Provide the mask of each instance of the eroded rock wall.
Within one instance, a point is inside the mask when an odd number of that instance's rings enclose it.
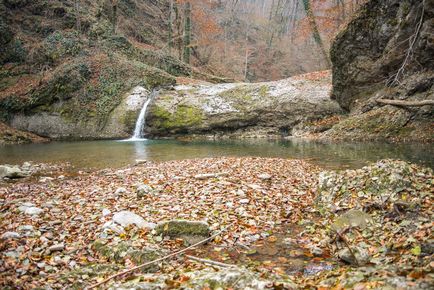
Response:
[[[343,108],[349,110],[355,107],[357,103],[368,99],[379,90],[387,86],[393,88],[405,83],[406,87],[400,89],[404,91],[410,96],[420,92],[432,90],[434,79],[434,38],[433,34],[434,28],[434,0],[371,0],[361,8],[357,17],[336,37],[331,50],[331,57],[333,64],[333,87],[332,98],[336,99]],[[404,65],[403,72],[399,69]]]
[[[325,136],[334,139],[381,139],[413,141],[434,141],[434,106],[392,106],[379,103],[378,99],[387,99],[409,101],[434,100],[434,0],[369,0],[361,9],[358,14],[336,38],[331,48],[331,57],[333,64],[333,85],[332,98],[336,100],[342,108],[349,112],[349,117],[335,126]]]

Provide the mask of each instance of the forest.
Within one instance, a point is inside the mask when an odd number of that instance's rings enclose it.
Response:
[[[433,240],[434,186],[434,0],[0,0],[0,289],[195,289],[199,290],[268,289],[432,289],[434,284]]]

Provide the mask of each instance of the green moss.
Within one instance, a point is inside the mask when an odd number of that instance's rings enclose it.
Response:
[[[264,85],[260,87],[259,90],[259,94],[262,98],[266,98],[268,95],[268,90],[269,90],[268,86]]]
[[[227,100],[227,101],[232,103],[233,107],[240,111],[245,111],[249,104],[251,104],[253,99],[253,95],[254,93],[250,87],[244,86],[238,86],[238,87],[228,90],[220,94],[220,96]]]
[[[210,232],[209,227],[207,224],[201,222],[197,222],[178,220],[173,220],[175,221],[170,221],[159,224],[155,229],[157,235],[169,236],[173,238],[185,236],[201,236],[205,237],[209,236]]]
[[[36,55],[36,61],[41,63],[48,64],[53,64],[62,61],[65,57],[70,56],[76,56],[83,50],[83,45],[79,37],[78,33],[74,31],[70,32],[65,32],[55,31],[44,39],[43,44],[41,48]]]
[[[186,129],[190,127],[202,124],[203,112],[197,108],[189,106],[180,105],[173,114],[161,107],[156,106],[152,110],[152,114],[154,117],[154,125],[158,128],[169,131],[175,129]]]

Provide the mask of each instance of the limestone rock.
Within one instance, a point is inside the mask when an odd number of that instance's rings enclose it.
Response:
[[[51,252],[61,251],[64,250],[65,246],[63,243],[58,243],[60,244],[55,244],[49,247],[48,250]]]
[[[264,174],[259,174],[258,177],[259,179],[266,180],[270,180],[272,178],[271,175],[270,175],[266,173],[262,173]]]
[[[190,134],[209,135],[216,137],[276,137],[290,135],[293,127],[300,123],[342,113],[341,109],[337,103],[329,98],[329,92],[330,74],[326,74],[314,80],[302,76],[264,83],[242,83],[185,85],[175,86],[173,90],[164,90],[160,92],[160,96],[148,107],[147,126],[146,130],[150,135],[161,136]]]
[[[39,208],[35,206],[31,203],[23,203],[18,209],[25,214],[30,215],[38,215],[43,212],[43,209]]]
[[[140,228],[152,228],[153,226],[152,224],[148,223],[140,216],[132,212],[128,211],[121,211],[114,214],[112,220],[116,223],[124,227],[129,225],[133,225],[133,224]]]
[[[370,261],[370,256],[367,250],[364,249],[356,246],[351,248],[352,252],[347,248],[344,248],[337,253],[337,256],[342,260],[347,263],[357,266],[362,266],[366,264]]]
[[[204,222],[196,221],[174,220],[159,223],[155,229],[157,235],[170,236],[168,237],[175,238],[188,236],[193,237],[204,237],[204,238],[208,237],[210,233],[210,229],[208,224]]]
[[[136,193],[138,198],[142,198],[149,194],[151,194],[155,191],[151,186],[144,184],[142,184],[137,186]]]
[[[15,232],[6,232],[1,235],[1,239],[14,239],[19,238],[21,237],[19,233]]]
[[[346,228],[352,228],[357,227],[361,229],[363,229],[367,227],[368,223],[372,221],[372,219],[369,214],[362,212],[364,211],[358,210],[354,210],[354,209],[345,213],[336,219],[334,223],[330,226],[334,231],[339,232],[345,229]]]
[[[20,169],[20,168],[16,166],[0,165],[0,178],[8,178],[12,179],[21,178],[28,176],[28,174]]]

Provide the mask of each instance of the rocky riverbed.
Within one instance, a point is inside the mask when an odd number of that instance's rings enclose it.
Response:
[[[409,289],[427,289],[433,286],[432,238],[433,190],[434,183],[432,170],[400,161],[384,160],[361,169],[338,172],[326,172],[303,161],[265,158],[212,158],[165,162],[143,162],[135,166],[94,172],[68,172],[65,167],[43,167],[34,174],[20,179],[3,179],[0,184],[1,220],[1,265],[0,283],[3,288],[21,288],[50,287],[56,289],[68,287],[81,288],[99,283],[111,275],[166,256],[203,240],[207,241],[179,255],[174,255],[105,282],[102,288],[149,289],[177,288],[186,289],[217,289],[221,288],[244,289],[290,289],[302,287],[344,287],[361,289],[386,287]]]

